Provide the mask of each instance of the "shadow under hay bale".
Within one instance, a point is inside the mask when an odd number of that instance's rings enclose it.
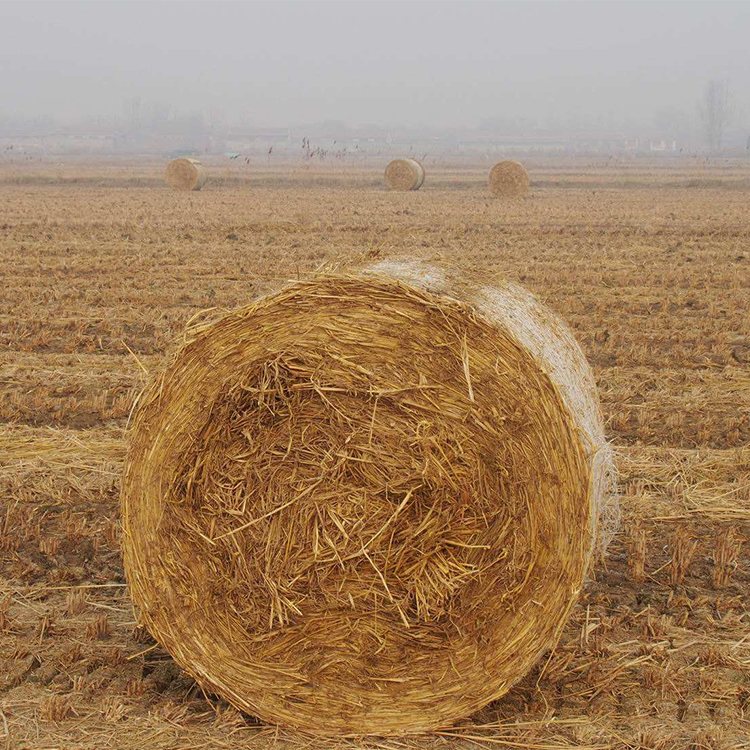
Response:
[[[181,158],[170,161],[165,171],[165,180],[169,186],[175,189],[183,191],[196,191],[201,189],[208,179],[208,173],[204,166],[200,161],[190,158]]]
[[[516,161],[504,160],[494,165],[489,174],[489,188],[494,196],[504,198],[520,198],[528,193],[530,182],[529,176],[523,165]]]
[[[425,171],[421,163],[416,160],[411,158],[405,159],[397,159],[390,162],[385,171],[385,182],[390,190],[404,191],[417,190],[423,185],[425,177]]]
[[[596,545],[606,543],[615,516],[611,493],[612,470],[594,380],[582,353],[567,328],[523,289],[510,283],[492,287],[471,285],[440,269],[383,262],[352,275],[323,275],[296,282],[211,324],[195,327],[160,377],[147,387],[137,407],[122,492],[125,564],[132,595],[150,632],[200,684],[260,719],[322,734],[396,734],[442,728],[504,694],[555,642],[582,585]]]

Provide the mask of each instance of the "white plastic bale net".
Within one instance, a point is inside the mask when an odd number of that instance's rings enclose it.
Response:
[[[602,413],[595,378],[583,352],[568,326],[555,314],[523,287],[508,280],[490,284],[477,281],[449,266],[412,262],[385,260],[367,267],[366,273],[398,279],[428,292],[447,296],[469,304],[484,318],[511,333],[523,347],[530,351],[557,388],[586,445],[591,464],[592,486],[590,496],[593,525],[590,555],[603,555],[620,524],[621,514],[617,491],[616,473],[611,449],[605,437]]]

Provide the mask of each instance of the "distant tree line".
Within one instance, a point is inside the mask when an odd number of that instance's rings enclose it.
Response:
[[[729,85],[723,81],[713,79],[708,81],[698,107],[703,127],[706,143],[711,151],[717,151],[721,149],[723,144],[725,133],[731,117],[731,101]]]

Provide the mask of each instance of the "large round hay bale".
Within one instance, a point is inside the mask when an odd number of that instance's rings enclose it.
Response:
[[[170,161],[165,170],[165,180],[170,187],[184,191],[189,191],[200,190],[205,183],[208,177],[208,173],[202,163],[196,159],[188,158],[179,158]]]
[[[421,163],[414,159],[410,158],[404,159],[397,159],[390,162],[386,168],[385,173],[385,180],[386,184],[390,189],[402,191],[417,190],[422,186],[425,178],[425,172]]]
[[[504,694],[556,640],[581,588],[598,539],[611,527],[609,498],[611,467],[594,381],[583,354],[565,325],[516,285],[472,286],[439,269],[383,263],[352,275],[326,275],[298,281],[215,322],[195,328],[164,371],[142,395],[136,411],[122,493],[125,565],[131,593],[150,632],[201,685],[261,719],[323,734],[394,734],[442,728]]]
[[[530,182],[528,173],[522,164],[516,161],[504,160],[494,165],[489,174],[489,189],[496,197],[509,198],[518,198],[524,196],[528,191]]]

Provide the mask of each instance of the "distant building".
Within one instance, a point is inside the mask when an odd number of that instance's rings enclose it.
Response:
[[[649,150],[652,152],[658,152],[677,151],[677,141],[673,140],[669,141],[662,140],[658,141],[649,141]]]

